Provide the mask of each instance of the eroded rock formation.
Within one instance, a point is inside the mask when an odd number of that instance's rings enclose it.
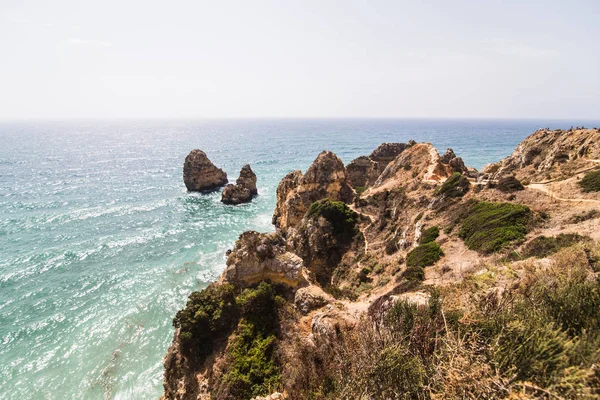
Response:
[[[497,163],[486,166],[483,172],[490,179],[499,179],[506,175],[515,175],[520,181],[540,181],[567,176],[576,170],[585,168],[591,165],[588,160],[600,160],[600,129],[580,129],[560,130],[540,129],[521,142],[510,156]]]
[[[183,170],[183,176],[184,182],[188,191],[208,191],[216,189],[223,186],[228,182],[227,175],[224,171],[214,165],[203,151],[197,149],[191,151],[185,160]]]
[[[276,227],[284,231],[299,224],[311,204],[320,199],[328,198],[348,203],[353,202],[354,192],[349,184],[347,173],[342,161],[333,153],[329,151],[323,151],[313,162],[304,175],[299,171],[294,171],[287,175],[278,186],[277,193],[277,203],[273,218],[273,222]]]
[[[382,172],[384,171],[387,165],[406,149],[410,145],[403,143],[384,143],[379,146],[368,156],[362,156],[355,159],[346,167],[348,174],[350,184],[355,188],[364,188],[373,185]]]
[[[223,192],[221,201],[226,204],[232,204],[234,205],[248,202],[258,193],[256,183],[257,179],[256,175],[251,169],[250,165],[246,164],[242,168],[239,176],[235,184],[230,184],[226,186]]]
[[[292,287],[298,286],[301,278],[303,261],[299,256],[286,250],[286,243],[278,233],[260,233],[253,231],[247,231],[242,234],[227,258],[227,267],[222,276],[222,281],[231,283],[238,287],[247,287],[262,281],[268,280],[275,283],[282,283]]]

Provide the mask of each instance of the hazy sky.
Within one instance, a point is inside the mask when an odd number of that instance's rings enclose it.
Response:
[[[600,0],[495,1],[491,0],[385,1],[176,1],[0,0],[0,119],[51,118],[89,118],[322,117],[495,117],[600,118]]]

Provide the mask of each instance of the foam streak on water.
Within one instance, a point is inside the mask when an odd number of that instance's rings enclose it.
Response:
[[[172,317],[184,304],[188,295],[216,278],[225,266],[224,254],[243,230],[272,231],[270,223],[278,181],[290,170],[305,169],[322,149],[331,149],[347,162],[359,155],[367,154],[383,141],[432,141],[442,152],[449,146],[471,166],[479,167],[508,155],[515,145],[535,129],[550,123],[533,121],[360,121],[260,121],[160,122],[3,123],[0,132],[0,398],[15,399],[125,398],[130,399],[155,399],[162,393],[162,359],[172,339]],[[182,161],[192,148],[200,148],[234,180],[243,164],[250,163],[258,176],[259,196],[253,203],[236,207],[221,205],[219,192],[208,195],[187,194],[182,182]],[[552,123],[552,127],[569,127],[570,121]]]

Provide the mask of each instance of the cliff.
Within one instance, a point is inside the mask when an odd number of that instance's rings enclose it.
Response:
[[[343,398],[597,398],[600,394],[600,254],[600,185],[596,186],[599,130],[578,129],[567,131],[539,130],[520,144],[511,156],[478,174],[449,149],[442,155],[429,143],[386,146],[346,168],[335,154],[323,151],[304,174],[294,170],[278,186],[273,233],[244,232],[227,256],[227,267],[219,281],[201,292],[193,293],[175,319],[176,335],[165,361],[165,399]]]

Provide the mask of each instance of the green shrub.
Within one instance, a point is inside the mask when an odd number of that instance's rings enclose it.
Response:
[[[332,225],[336,235],[347,239],[351,238],[357,233],[356,224],[356,213],[349,208],[346,204],[340,201],[336,201],[329,199],[322,199],[311,204],[306,216],[321,216],[329,221]]]
[[[423,267],[419,266],[410,266],[412,267],[407,267],[407,268],[402,274],[402,278],[403,278],[410,282],[420,282],[424,280],[425,278],[425,272]]]
[[[459,172],[455,172],[448,178],[436,192],[436,194],[441,195],[452,198],[458,197],[462,197],[468,191],[470,187],[470,183],[467,178],[460,173]]]
[[[569,247],[573,245],[589,239],[589,237],[582,236],[578,234],[559,234],[558,236],[554,237],[539,236],[534,239],[525,245],[522,254],[524,258],[532,257],[543,258],[552,254],[563,248]]]
[[[219,390],[227,392],[225,398],[242,399],[247,399],[257,396],[264,396],[269,394],[279,386],[281,381],[280,367],[276,359],[277,331],[279,324],[277,309],[277,302],[271,285],[264,282],[254,289],[246,289],[237,299],[241,312],[241,319],[226,352],[228,370],[222,377],[222,386]]]
[[[385,252],[387,255],[391,255],[398,251],[397,239],[393,238],[386,243]]]
[[[488,347],[486,352],[491,361],[497,365],[501,374],[514,375],[517,380],[532,382],[541,387],[550,387],[570,398],[578,397],[584,387],[590,385],[589,379],[594,379],[584,370],[600,360],[600,285],[598,281],[588,279],[587,271],[575,269],[563,275],[546,277],[539,276],[525,287],[505,295],[505,300],[492,302],[488,299],[477,306],[479,314],[473,317],[477,322],[474,327]]]
[[[594,171],[587,173],[582,180],[578,182],[584,192],[596,192],[600,191],[600,170],[598,171]]]
[[[199,292],[193,292],[189,297],[186,307],[178,312],[173,321],[173,326],[180,329],[180,336],[183,346],[188,355],[192,355],[201,359],[211,352],[214,340],[227,333],[236,325],[238,316],[238,308],[234,293],[234,288],[232,284],[217,285],[213,284]]]
[[[464,240],[467,247],[485,254],[496,252],[515,240],[523,239],[528,231],[527,226],[530,222],[532,217],[531,211],[528,207],[516,204],[506,203],[476,202],[472,205],[466,214],[466,218],[462,222],[459,236]]]
[[[573,223],[578,223],[582,222],[599,217],[600,217],[600,211],[596,210],[597,209],[593,209],[588,211],[583,212],[580,214],[576,214],[571,217],[570,222]]]
[[[406,263],[408,267],[424,267],[433,265],[444,255],[442,250],[440,246],[435,242],[431,242],[419,245],[407,254]]]
[[[423,231],[420,240],[420,244],[425,244],[431,242],[433,242],[439,235],[439,227],[437,226],[433,226]]]
[[[357,186],[353,189],[355,189],[356,193],[360,195],[361,194],[366,191],[367,188],[364,186]]]

